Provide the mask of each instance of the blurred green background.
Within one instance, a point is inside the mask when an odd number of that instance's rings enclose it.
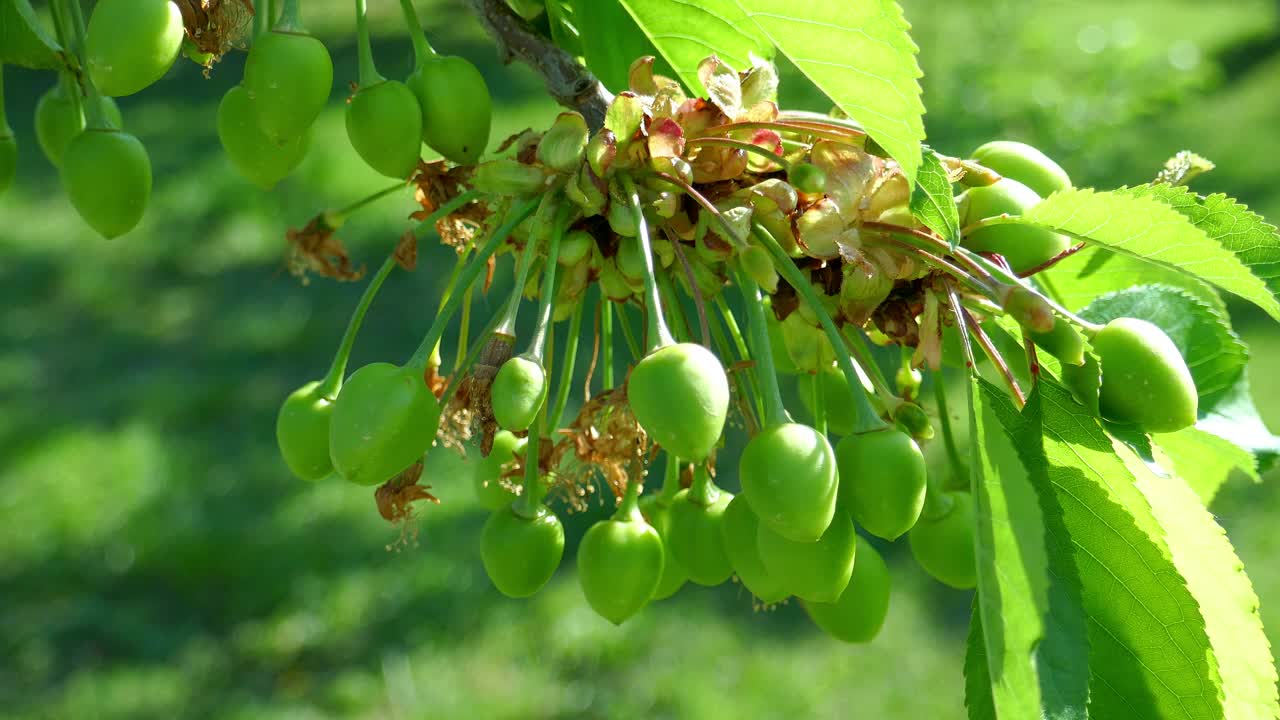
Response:
[[[480,718],[963,717],[961,666],[970,595],[941,588],[913,565],[902,543],[885,549],[897,583],[889,618],[881,638],[867,647],[842,646],[813,629],[795,605],[759,614],[739,587],[688,588],[618,629],[593,614],[581,599],[571,561],[532,601],[508,601],[489,586],[477,557],[481,513],[468,488],[443,474],[430,480],[445,502],[422,513],[417,547],[388,552],[399,532],[378,518],[369,491],[332,480],[308,485],[292,479],[274,450],[273,417],[287,391],[323,373],[360,287],[321,279],[305,287],[283,270],[284,230],[385,185],[353,154],[343,132],[341,99],[356,70],[350,2],[307,0],[304,18],[331,45],[336,67],[335,94],[301,170],[269,195],[233,175],[212,129],[217,100],[240,78],[244,54],[232,54],[206,79],[185,60],[151,90],[120,101],[128,125],[149,147],[157,180],[151,208],[138,230],[108,243],[78,221],[33,140],[30,112],[53,76],[7,68],[7,107],[23,151],[18,184],[0,199],[0,648],[0,716],[42,718]],[[903,0],[922,54],[930,142],[957,154],[997,135],[1032,141],[1059,159],[1080,185],[1114,186],[1146,181],[1174,151],[1189,147],[1220,163],[1196,188],[1230,193],[1275,220],[1280,214],[1274,159],[1280,156],[1280,8],[1273,0],[1012,2]],[[523,127],[547,125],[557,112],[531,71],[505,66],[460,1],[417,1],[431,39],[441,51],[465,55],[480,65],[496,97],[494,143]],[[448,256],[425,245],[417,273],[396,273],[374,306],[352,361],[403,360],[431,320]],[[1214,508],[1252,574],[1274,645],[1280,640],[1280,536],[1274,530],[1280,500],[1272,484],[1227,486]],[[1259,312],[1235,306],[1237,328],[1254,349],[1250,374],[1263,415],[1280,428],[1280,334]],[[402,232],[413,203],[406,191],[360,213],[340,234],[357,259],[375,265]],[[411,55],[396,2],[370,2],[379,68],[392,77],[408,73]],[[790,72],[783,98],[825,110]],[[571,546],[593,516],[570,519]],[[477,310],[484,317],[504,294],[500,287]]]

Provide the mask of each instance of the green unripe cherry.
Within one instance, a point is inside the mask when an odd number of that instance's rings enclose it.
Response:
[[[64,90],[60,83],[51,88],[42,95],[36,105],[34,122],[37,141],[43,153],[52,165],[59,168],[64,153],[73,138],[85,129],[86,123],[83,111]],[[103,97],[102,107],[111,126],[116,129],[123,129],[122,117],[117,103],[111,97]]]
[[[455,56],[435,56],[427,59],[419,65],[405,82],[417,97],[422,115],[422,138],[425,143],[447,159],[460,164],[475,164],[488,145],[492,111],[492,100],[483,76],[474,64],[464,58]]]
[[[276,435],[279,448],[286,463],[294,475],[304,480],[318,480],[330,474],[333,469],[329,446],[330,421],[334,403],[320,392],[320,381],[313,381],[302,386],[288,396],[277,414]]]
[[[730,398],[727,376],[718,358],[703,346],[693,343],[680,343],[663,347],[650,353],[634,367],[627,382],[627,398],[638,423],[665,450],[683,459],[699,462],[707,458],[718,442],[724,427]]]
[[[767,605],[779,602],[790,594],[781,581],[769,572],[760,556],[758,542],[759,520],[749,506],[744,495],[738,495],[727,506],[721,524],[721,529],[726,553],[735,572],[744,587],[762,603]]]
[[[1003,255],[1015,272],[1022,272],[1040,265],[1069,247],[1070,241],[1067,237],[1041,228],[1021,225],[995,225],[975,230],[965,237],[962,244],[973,251],[997,253]],[[970,188],[965,194],[967,201],[967,212],[963,221],[967,225],[986,218],[996,217],[1004,214],[1021,215],[1042,200],[1034,190],[1012,178],[1004,178],[992,185]]]
[[[124,96],[134,94],[159,80],[176,60],[184,35],[184,28],[180,8],[171,0],[99,0],[88,22],[85,50],[87,68],[92,82],[103,95]]]
[[[540,364],[526,357],[518,356],[510,359],[501,366],[491,386],[492,405],[494,417],[500,427],[514,431],[525,430],[530,426],[544,403],[548,392],[548,384],[544,370]]]
[[[688,574],[673,556],[670,546],[670,505],[664,503],[659,496],[649,495],[641,498],[639,504],[640,510],[645,519],[658,533],[664,543],[664,561],[662,575],[652,595],[652,600],[661,600],[673,596],[688,581]]]
[[[108,239],[124,234],[137,225],[146,210],[152,186],[151,164],[145,148],[136,137],[118,130],[90,128],[75,137],[65,151],[61,168],[61,179],[66,194],[81,217],[95,230]]]
[[[907,434],[891,427],[860,434],[848,435],[838,443],[836,450],[839,467],[841,500],[858,524],[872,534],[888,540],[895,540],[915,526],[925,502],[927,469],[924,457],[915,441]]]
[[[725,582],[734,572],[723,543],[721,526],[724,512],[734,496],[715,487],[704,502],[690,496],[690,489],[681,490],[672,502],[668,529],[670,553],[685,571],[692,582],[706,586],[716,586]]]
[[[803,606],[812,621],[822,630],[833,637],[847,643],[864,643],[873,640],[882,627],[887,615],[891,589],[891,577],[882,556],[870,543],[859,541],[853,573],[846,588],[835,603],[822,603],[804,602]]]
[[[639,612],[652,598],[663,574],[664,548],[659,533],[644,520],[638,509],[633,506],[630,512],[595,524],[586,532],[578,549],[577,561],[580,583],[588,603],[598,614],[617,625]]]
[[[372,363],[359,369],[348,378],[334,403],[330,428],[330,452],[334,467],[345,479],[359,485],[378,485],[392,478],[421,458],[434,442],[440,415],[439,403],[424,383],[421,371],[388,363]]]
[[[1103,416],[1117,422],[1137,425],[1146,432],[1159,433],[1175,432],[1195,424],[1198,414],[1198,394],[1193,378],[1176,345],[1160,328],[1151,323],[1135,318],[1116,318],[1105,325],[1091,340],[1101,365],[1102,381],[1099,398],[1099,406]]]
[[[346,128],[350,141],[357,152],[373,169],[386,176],[398,179],[408,178],[417,167],[420,158],[422,118],[416,97],[403,82],[384,80],[367,87],[361,87],[350,99],[346,107]]]
[[[301,136],[313,123],[327,102],[333,83],[333,65],[329,54],[321,40],[304,33],[274,30],[258,35],[251,47],[245,67],[243,84],[249,95],[259,127],[270,138],[279,144]]]
[[[1054,326],[1049,332],[1039,332],[1032,330],[1027,331],[1036,345],[1062,362],[1071,365],[1083,365],[1085,361],[1085,347],[1084,340],[1080,332],[1067,321],[1060,318],[1055,318]]]
[[[1024,143],[1013,141],[992,141],[981,146],[972,153],[973,160],[1005,177],[1011,178],[1027,186],[1043,197],[1059,191],[1070,189],[1072,185],[1070,178],[1062,167],[1038,149]]]
[[[786,423],[767,427],[749,441],[740,459],[739,474],[743,493],[763,526],[794,542],[815,542],[823,535],[835,516],[838,490],[836,456],[826,438],[811,427],[796,423]]]
[[[557,516],[544,505],[539,505],[533,517],[526,517],[510,506],[494,511],[485,523],[481,537],[481,558],[487,574],[497,589],[509,598],[522,598],[532,596],[548,582],[559,565],[563,554],[565,539],[563,526]]]
[[[908,538],[911,551],[918,564],[930,575],[944,584],[957,589],[971,589],[977,585],[976,557],[974,547],[974,520],[973,501],[968,492],[949,492],[944,495],[944,502],[950,507],[938,517],[922,517],[909,533]]]
[[[795,542],[787,539],[762,524],[759,528],[757,538],[759,553],[766,569],[788,591],[801,599],[814,602],[836,602],[847,585],[855,566],[856,536],[853,523],[845,513],[838,512],[826,530],[816,542]]]
[[[270,138],[259,126],[248,91],[242,85],[229,89],[219,104],[217,115],[217,133],[224,151],[232,164],[241,175],[262,189],[269,190],[288,175],[301,163],[308,151],[313,133],[309,126],[300,135],[280,143]]]
[[[480,506],[490,510],[495,510],[508,506],[517,499],[518,495],[507,488],[502,481],[504,467],[509,465],[525,453],[527,438],[519,438],[508,431],[502,430],[495,434],[493,445],[488,456],[482,459],[473,476],[476,495]]]

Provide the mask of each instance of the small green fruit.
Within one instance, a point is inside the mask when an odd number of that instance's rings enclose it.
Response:
[[[540,364],[521,355],[510,359],[501,366],[491,386],[491,394],[494,417],[500,427],[513,431],[525,430],[531,425],[546,399],[548,388],[545,372]]]
[[[425,143],[447,159],[460,164],[475,164],[488,145],[492,110],[492,100],[483,76],[474,64],[464,58],[453,56],[436,56],[426,60],[415,69],[406,82],[418,99],[422,115],[422,138]]]
[[[137,225],[146,210],[152,186],[151,164],[145,148],[136,137],[118,130],[91,128],[77,135],[68,146],[64,154],[61,169],[62,184],[69,199],[83,219],[95,230],[108,239],[124,234]]]
[[[42,151],[52,165],[60,167],[63,154],[74,137],[84,130],[86,125],[84,113],[65,92],[63,87],[60,83],[46,91],[37,102],[34,122],[37,140]],[[112,128],[123,129],[121,113],[114,99],[103,96],[103,109]]]
[[[650,525],[657,531],[663,542],[664,548],[664,560],[662,576],[652,596],[652,600],[661,600],[673,596],[688,581],[688,574],[676,560],[671,551],[670,544],[670,505],[662,502],[659,496],[650,495],[641,498],[639,505],[642,514]]]
[[[1133,318],[1115,318],[1094,336],[1092,343],[1101,364],[1102,382],[1100,392],[1100,409],[1103,416],[1117,422],[1137,425],[1146,432],[1159,433],[1174,432],[1195,425],[1198,414],[1198,394],[1193,378],[1176,345],[1160,328],[1151,323]]]
[[[434,442],[440,414],[438,401],[423,381],[421,371],[388,363],[372,363],[359,369],[346,380],[334,404],[330,427],[330,452],[334,467],[345,479],[359,485],[378,485],[392,478],[420,459]]]
[[[1019,225],[995,225],[976,230],[965,237],[962,244],[973,251],[997,253],[1003,255],[1015,272],[1022,272],[1033,268],[1047,261],[1070,246],[1068,237],[1041,228]],[[972,188],[966,191],[967,213],[963,222],[967,225],[986,218],[996,217],[1004,214],[1021,215],[1039,202],[1042,198],[1033,190],[1012,178],[1005,178],[992,185]]]
[[[578,549],[577,562],[581,586],[589,605],[601,616],[618,625],[639,612],[652,598],[663,573],[664,551],[662,541],[657,531],[646,522],[634,506],[630,514],[596,523],[585,534]]]
[[[329,432],[333,403],[319,391],[320,381],[313,381],[302,386],[289,395],[278,412],[276,430],[278,446],[286,463],[295,476],[305,480],[318,480],[330,474],[333,469],[329,447]]]
[[[884,560],[877,550],[869,543],[859,540],[853,572],[846,588],[835,603],[822,603],[804,602],[803,606],[812,621],[822,630],[833,637],[847,643],[864,643],[873,640],[882,627],[887,615],[891,589],[891,578]]]
[[[972,157],[982,165],[1002,175],[1024,184],[1043,197],[1059,191],[1070,189],[1072,185],[1070,178],[1062,167],[1038,149],[1024,143],[1011,141],[994,141],[982,145],[973,152]]]
[[[910,436],[895,429],[887,428],[866,433],[849,435],[838,443],[836,450],[839,466],[841,501],[857,522],[871,534],[889,540],[895,540],[915,526],[925,502],[927,468],[922,452]]]
[[[177,5],[169,0],[98,0],[88,23],[85,50],[87,68],[92,82],[102,94],[112,96],[124,96],[134,94],[159,80],[176,60],[184,35],[182,15]]]
[[[548,582],[559,565],[563,554],[565,539],[563,526],[557,516],[544,505],[539,505],[533,517],[527,517],[519,513],[511,506],[494,511],[484,525],[481,537],[481,558],[487,574],[497,589],[510,598],[522,598],[532,596]]]
[[[482,507],[493,511],[508,506],[517,499],[518,495],[507,488],[502,481],[504,468],[512,463],[525,452],[527,438],[519,438],[508,431],[502,430],[496,433],[489,455],[481,460],[473,478],[477,500]]]
[[[681,458],[694,462],[706,459],[720,439],[728,413],[729,391],[727,376],[718,358],[703,346],[693,343],[681,343],[663,347],[649,354],[634,367],[627,382],[627,397],[638,424],[664,449]]]
[[[749,506],[744,495],[738,495],[727,506],[722,520],[721,527],[725,549],[735,573],[743,585],[762,603],[767,605],[779,602],[790,594],[779,579],[773,576],[765,566],[759,552],[758,537],[759,520]]]
[[[328,101],[333,82],[333,66],[329,53],[321,41],[307,34],[272,30],[261,34],[253,43],[245,65],[243,85],[248,92],[259,127],[274,142],[283,143],[301,136],[313,123]]]
[[[231,163],[241,175],[262,189],[269,190],[286,177],[301,163],[309,149],[313,131],[309,126],[297,137],[279,143],[272,139],[260,128],[247,90],[242,86],[236,86],[227,91],[219,105],[217,116],[217,131],[223,149]]]
[[[715,586],[722,584],[732,575],[733,569],[723,543],[721,526],[725,510],[733,498],[731,494],[715,488],[708,496],[709,504],[704,504],[691,498],[688,489],[682,490],[676,495],[672,503],[668,532],[670,553],[687,573],[689,580],[700,585]]]
[[[827,439],[811,427],[794,422],[767,427],[749,441],[740,459],[739,474],[743,492],[762,526],[794,542],[809,543],[817,541],[829,526],[835,513],[838,490],[835,455]]]
[[[804,600],[815,602],[836,602],[849,582],[855,564],[856,536],[853,522],[842,512],[838,512],[817,542],[796,542],[789,540],[762,524],[758,529],[757,541],[760,556],[770,575],[792,594]]]
[[[964,492],[950,492],[945,494],[944,499],[949,499],[949,509],[938,517],[922,517],[908,535],[911,552],[919,565],[930,575],[944,584],[957,589],[971,589],[977,585],[977,574],[974,544],[974,516],[973,501],[970,495]]]
[[[346,108],[346,128],[350,141],[363,160],[379,173],[397,179],[406,179],[416,170],[420,158],[422,117],[416,97],[404,83],[390,80],[385,80],[367,87],[361,87],[350,99]]]

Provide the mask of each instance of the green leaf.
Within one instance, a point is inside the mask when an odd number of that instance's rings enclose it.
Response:
[[[1053,194],[1019,217],[1009,218],[1007,222],[1035,224],[1177,271],[1191,275],[1253,302],[1280,320],[1280,302],[1264,282],[1234,253],[1224,247],[1167,204],[1150,197],[1138,197],[1123,191],[1101,192],[1085,189],[1074,189]]]
[[[545,5],[552,38],[556,45],[575,56],[583,56],[584,52],[581,37],[575,22],[573,0],[548,0]]]
[[[909,26],[896,2],[885,0],[734,0],[783,54],[843,111],[863,126],[872,138],[900,164],[909,182],[914,183],[921,161],[921,144],[925,137],[917,47],[908,34]]]
[[[1062,388],[1050,381],[1041,381],[1024,410],[1023,438],[1042,437],[1045,466],[1028,465],[1045,509],[1050,558],[1067,555],[1074,562],[1089,630],[1090,717],[1150,720],[1180,718],[1222,718],[1221,681],[1199,606],[1174,563],[1163,532],[1134,478],[1095,419]],[[1034,443],[1018,442],[1019,449],[1030,452]]]
[[[916,183],[912,190],[909,206],[914,217],[950,243],[952,251],[958,246],[960,239],[960,220],[950,178],[945,168],[935,152],[925,145],[922,155],[922,163],[916,178]]]
[[[695,93],[702,94],[704,90],[697,74],[698,65],[706,56],[715,55],[739,72],[754,65],[752,58],[770,59],[774,52],[773,44],[750,20],[735,0],[700,0],[695,3],[679,0],[622,0],[622,4],[639,27],[675,71],[685,86]]]
[[[1219,402],[1209,415],[1200,419],[1196,427],[1224,438],[1254,454],[1260,472],[1267,472],[1280,458],[1280,439],[1270,431],[1262,420],[1249,390],[1249,384],[1246,375],[1241,377],[1228,395]]]
[[[1142,285],[1102,296],[1079,312],[1085,319],[1102,324],[1119,317],[1133,317],[1148,321],[1160,327],[1176,345],[1187,363],[1197,388],[1201,415],[1207,414],[1234,386],[1243,373],[1249,357],[1247,348],[1232,329],[1226,317],[1198,298],[1180,289],[1161,285]]]
[[[583,56],[588,67],[607,88],[616,93],[629,88],[629,70],[634,61],[643,56],[660,56],[654,71],[669,75],[672,71],[657,49],[640,29],[619,0],[572,0],[573,20],[578,32]]]
[[[1181,271],[1150,263],[1094,245],[1061,260],[1052,267],[1033,276],[1033,282],[1045,290],[1058,302],[1069,310],[1078,311],[1101,295],[1138,285],[1152,283],[1179,287],[1207,302],[1221,313],[1226,314],[1226,306],[1217,290],[1212,286]]]
[[[1199,604],[1213,652],[1221,671],[1224,715],[1229,720],[1280,717],[1280,701],[1277,696],[1277,675],[1269,644],[1258,612],[1259,600],[1224,530],[1217,524],[1188,484],[1155,475],[1136,457],[1124,453],[1125,463],[1137,479],[1137,486],[1149,502],[1153,514],[1162,527],[1176,567]]]
[[[44,29],[28,0],[0,0],[0,64],[8,64],[35,69],[55,69],[62,66],[62,48]]]
[[[991,682],[991,694],[997,714],[1007,717],[1039,717],[1041,701],[1034,654],[1044,632],[1043,619],[1048,610],[1048,561],[1044,544],[1044,528],[1034,489],[1011,440],[991,406],[1009,402],[1002,394],[975,378],[969,381],[971,477],[976,508],[975,552],[978,562],[977,620],[981,618]]]
[[[1167,204],[1186,217],[1209,237],[1234,254],[1254,275],[1262,280],[1273,295],[1280,294],[1280,237],[1275,226],[1268,223],[1260,216],[1226,195],[1218,194],[1202,197],[1183,187],[1161,184],[1138,186],[1121,191],[1136,197],[1153,197]]]
[[[1175,433],[1161,435],[1153,442],[1166,458],[1161,464],[1169,467],[1190,486],[1205,506],[1209,506],[1220,488],[1234,475],[1240,474],[1256,483],[1260,481],[1254,456],[1247,450],[1226,439],[1201,429],[1192,427]]]
[[[969,631],[967,637],[964,667],[965,689],[965,703],[969,720],[996,720],[997,717],[993,698],[980,610],[976,602],[971,615]]]
[[[1034,402],[1020,415],[1007,396],[992,384],[977,380],[973,391],[975,419],[980,411],[987,421],[978,421],[982,440],[973,444],[996,448],[1001,456],[1016,451],[1020,468],[1003,459],[997,485],[992,485],[992,463],[974,464],[982,470],[987,488],[977,496],[979,508],[996,505],[985,499],[1003,496],[1011,500],[1007,522],[1022,529],[1015,545],[1007,546],[995,568],[999,586],[1012,587],[1007,577],[1039,578],[1038,591],[1029,596],[1004,598],[1009,602],[983,609],[986,620],[1001,628],[1009,623],[1003,619],[991,619],[997,612],[1025,617],[1025,605],[1037,604],[1041,634],[1028,657],[1020,654],[1000,656],[994,649],[1011,638],[1027,637],[1025,630],[1012,636],[985,631],[984,649],[993,683],[991,692],[1004,717],[1042,717],[1060,720],[1084,720],[1088,714],[1090,657],[1080,575],[1070,543],[1061,542],[1068,533],[1063,524],[1061,503],[1051,489],[1039,407]],[[1013,703],[1001,702],[1006,670],[991,660],[1001,660],[1003,664],[1020,659],[1034,668],[1038,683],[1040,706],[1015,710]],[[993,602],[983,596],[991,586],[980,568],[978,602],[989,607]],[[980,550],[985,533],[982,510],[978,511],[978,541]],[[1011,666],[1008,671],[1017,676],[1021,669]],[[1038,537],[1031,531],[1034,524],[1039,526]],[[994,529],[996,515],[990,519]]]

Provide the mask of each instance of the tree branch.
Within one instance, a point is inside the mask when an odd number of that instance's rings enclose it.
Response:
[[[544,78],[548,92],[559,104],[582,114],[593,131],[603,126],[605,113],[614,96],[596,78],[571,55],[540,34],[510,8],[504,0],[468,0],[485,29],[496,39],[504,64],[517,58],[531,67]]]

